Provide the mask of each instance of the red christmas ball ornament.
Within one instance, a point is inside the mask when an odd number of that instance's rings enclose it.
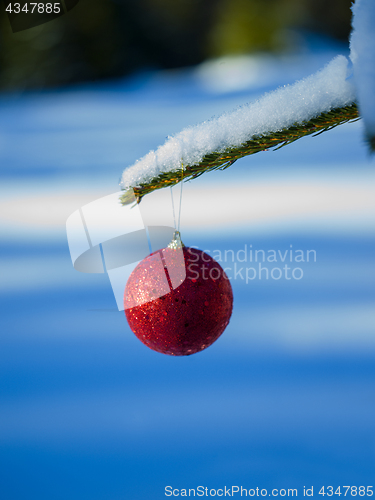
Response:
[[[228,324],[232,313],[233,299],[232,287],[223,269],[212,257],[200,250],[183,246],[177,231],[173,240],[168,247],[153,253],[139,263],[130,276],[126,285],[124,297],[125,314],[131,329],[142,342],[153,350],[166,354],[177,356],[190,355],[205,349],[218,339]]]

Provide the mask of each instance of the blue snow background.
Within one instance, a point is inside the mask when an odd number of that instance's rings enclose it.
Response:
[[[299,281],[233,280],[234,312],[227,330],[212,347],[191,357],[173,358],[151,351],[136,339],[116,305],[107,276],[80,274],[72,268],[64,223],[72,212],[88,202],[116,191],[123,168],[164,142],[166,136],[253,99],[264,92],[312,73],[346,48],[315,43],[309,51],[297,57],[274,59],[261,56],[250,66],[238,61],[238,77],[228,81],[224,70],[218,75],[198,67],[179,71],[143,73],[124,80],[35,93],[0,95],[0,227],[1,231],[0,438],[0,498],[6,500],[155,500],[165,498],[164,488],[229,487],[236,484],[245,488],[299,488],[315,486],[314,497],[321,486],[373,485],[375,476],[375,255],[375,211],[351,209],[351,187],[375,191],[374,161],[369,158],[362,136],[362,123],[347,124],[315,138],[309,137],[276,152],[261,153],[241,160],[224,172],[211,173],[185,185],[181,230],[185,244],[207,249],[239,250],[252,243],[254,249],[316,249],[318,262],[303,265],[304,277]],[[198,188],[219,206],[236,198],[236,186],[273,185],[334,186],[336,182],[346,184],[348,209],[306,215],[297,213],[278,219],[277,212],[265,221],[245,215],[239,224],[205,224],[204,200],[194,194]],[[188,216],[194,204],[200,214],[199,220]],[[226,200],[214,195],[221,188],[227,188]]]

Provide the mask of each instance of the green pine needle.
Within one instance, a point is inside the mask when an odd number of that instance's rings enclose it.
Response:
[[[157,189],[172,186],[183,180],[187,181],[198,177],[206,172],[219,169],[222,170],[227,168],[239,159],[245,156],[271,149],[277,150],[301,138],[311,134],[318,135],[339,125],[359,119],[357,104],[353,103],[345,107],[333,109],[305,122],[297,123],[290,127],[280,131],[260,136],[254,136],[239,147],[231,147],[219,152],[213,152],[205,155],[200,163],[193,165],[184,165],[183,171],[180,167],[175,170],[163,173],[154,178],[149,182],[140,184],[125,192],[120,198],[121,204],[126,205],[134,201],[133,191],[138,204],[141,201],[142,197]]]

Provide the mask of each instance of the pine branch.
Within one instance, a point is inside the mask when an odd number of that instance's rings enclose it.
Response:
[[[345,107],[333,109],[303,123],[297,123],[290,127],[280,131],[260,136],[254,136],[250,139],[240,146],[228,148],[223,151],[216,151],[205,155],[200,163],[193,165],[184,165],[183,172],[180,166],[175,170],[163,173],[154,178],[149,182],[136,186],[131,190],[125,191],[120,200],[123,205],[129,204],[134,201],[133,192],[138,203],[141,201],[142,197],[157,189],[172,186],[183,180],[187,181],[198,177],[206,172],[219,169],[222,170],[226,169],[239,159],[245,156],[272,149],[277,150],[301,138],[311,134],[318,135],[323,132],[330,130],[341,124],[354,121],[360,118],[358,112],[357,105],[354,103]]]

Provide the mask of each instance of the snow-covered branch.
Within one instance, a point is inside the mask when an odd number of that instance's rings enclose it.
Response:
[[[359,100],[360,115],[363,116],[367,135],[371,146],[375,151],[375,0],[357,0],[353,6],[353,30],[350,43],[350,57],[354,68],[349,68],[347,57],[337,56],[324,68],[309,77],[266,94],[260,99],[219,117],[185,129],[176,135],[169,137],[166,142],[155,151],[150,152],[123,172],[121,186],[125,191],[129,188],[140,188],[139,197],[154,189],[178,182],[182,177],[174,179],[169,174],[181,170],[181,165],[193,167],[203,164],[207,170],[213,168],[212,162],[221,160],[221,165],[234,163],[238,155],[223,162],[220,153],[227,152],[234,148],[240,148],[252,141],[264,137],[271,141],[281,131],[287,134],[300,126],[300,133],[296,138],[306,135],[306,127],[311,127],[311,120],[324,116],[332,110],[338,110],[336,125],[354,118],[351,109],[349,118],[343,118],[340,111]],[[194,177],[205,171],[192,168],[190,175]],[[287,138],[278,142],[293,142]],[[331,128],[335,124],[331,124],[322,129]],[[257,152],[253,150],[242,155]],[[208,160],[211,164],[206,168]]]
[[[237,147],[254,137],[280,131],[293,125],[305,122],[335,108],[343,107],[353,102],[355,98],[355,90],[351,81],[347,80],[348,72],[348,60],[343,56],[337,56],[324,68],[315,74],[293,84],[285,86],[266,94],[258,100],[238,108],[219,117],[185,129],[178,134],[168,138],[166,142],[155,151],[151,151],[132,166],[125,170],[122,177],[121,186],[125,189],[147,183],[162,173],[174,171],[181,169],[181,162],[186,165],[195,165],[202,161],[205,155],[215,152],[220,152],[232,147]]]

